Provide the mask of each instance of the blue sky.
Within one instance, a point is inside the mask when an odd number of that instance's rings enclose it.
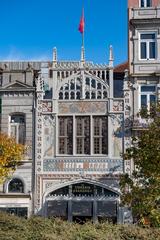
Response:
[[[82,10],[82,4],[84,1],[85,21],[85,41],[86,59],[99,63],[108,63],[108,54],[109,44],[113,45],[114,52],[115,64],[123,62],[127,59],[127,0],[46,0],[0,0],[1,13],[0,30],[0,60],[51,60],[52,56],[52,49],[55,45],[57,48],[59,60],[80,60],[81,35],[78,31],[78,27]]]

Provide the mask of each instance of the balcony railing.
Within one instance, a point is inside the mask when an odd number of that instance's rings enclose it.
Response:
[[[138,117],[140,118],[135,118],[133,121],[132,129],[134,130],[147,129],[148,127],[153,121],[152,119],[148,119],[142,118]]]
[[[131,9],[130,15],[130,19],[153,19],[160,18],[160,9],[159,7],[155,8],[151,7],[152,8],[135,8]]]

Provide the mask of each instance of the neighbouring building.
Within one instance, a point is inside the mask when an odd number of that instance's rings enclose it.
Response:
[[[109,219],[115,222],[123,222],[130,221],[130,213],[120,206],[120,197],[119,178],[124,172],[131,173],[135,165],[130,161],[123,161],[122,154],[131,143],[131,135],[145,125],[145,120],[137,118],[138,112],[142,106],[149,106],[160,97],[160,0],[150,1],[128,0],[128,22],[129,26],[128,41],[128,62],[119,65],[114,68],[112,47],[110,47],[108,65],[97,64],[85,60],[84,48],[81,49],[81,57],[79,61],[59,61],[56,47],[53,51],[53,61],[43,62],[0,62],[0,89],[1,119],[1,131],[5,132],[14,137],[16,141],[28,145],[28,151],[22,165],[16,171],[1,187],[0,198],[0,210],[12,212],[19,215],[28,216],[32,213],[45,216],[57,216],[70,221],[84,218],[96,220]]]

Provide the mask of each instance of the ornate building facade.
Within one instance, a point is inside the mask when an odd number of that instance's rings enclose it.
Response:
[[[36,62],[32,63],[16,62],[5,62],[1,63],[1,130],[8,133],[11,136],[15,137],[16,141],[27,145],[29,150],[23,165],[18,168],[11,178],[6,181],[3,188],[1,207],[2,210],[15,211],[19,214],[27,214],[34,213],[47,216],[58,216],[71,221],[75,218],[80,217],[84,217],[96,219],[105,217],[117,222],[117,216],[119,212],[120,193],[118,184],[119,180],[119,176],[124,170],[122,155],[124,143],[123,136],[124,108],[123,97],[123,72],[114,72],[113,64],[112,47],[110,51],[109,65],[100,65],[85,61],[84,56],[84,48],[81,49],[81,61],[58,61],[57,56],[57,49],[53,50],[53,62]]]
[[[28,151],[22,165],[16,171],[1,187],[0,200],[0,209],[15,213],[19,215],[28,216],[33,213],[38,215],[60,217],[71,221],[81,217],[95,220],[108,218],[115,222],[126,222],[130,212],[125,212],[124,208],[120,207],[120,199],[119,176],[125,172],[131,174],[134,164],[130,161],[123,161],[122,155],[126,148],[130,146],[132,133],[144,125],[144,120],[137,118],[137,113],[143,105],[150,107],[151,103],[160,98],[160,81],[159,75],[160,65],[159,61],[160,55],[159,49],[160,11],[158,0],[148,1],[128,0],[129,24],[129,58],[128,63],[122,64],[114,68],[112,46],[110,48],[108,65],[95,64],[85,60],[83,47],[81,51],[81,59],[77,61],[59,61],[56,48],[54,48],[52,61],[44,62],[0,62],[1,131],[5,132],[14,137],[16,141],[28,145]]]

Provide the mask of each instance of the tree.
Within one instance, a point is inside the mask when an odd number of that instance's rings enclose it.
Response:
[[[143,109],[140,113],[141,116],[145,117],[148,122],[148,128],[141,130],[141,131],[138,137],[132,137],[132,146],[125,151],[124,160],[133,159],[135,167],[131,177],[127,174],[123,175],[121,178],[120,184],[122,192],[122,203],[127,205],[131,207],[133,212],[133,216],[142,223],[147,223],[153,226],[160,226],[160,104],[156,107],[152,107],[150,113]]]
[[[7,177],[15,170],[17,166],[21,164],[21,160],[23,156],[25,148],[23,145],[19,144],[17,144],[14,138],[11,138],[6,135],[7,134],[0,133],[0,182],[3,182],[6,177]]]

